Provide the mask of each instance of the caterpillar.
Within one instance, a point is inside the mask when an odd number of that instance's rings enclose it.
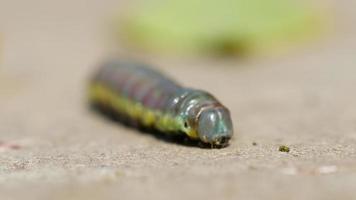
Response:
[[[104,62],[99,69],[90,80],[89,89],[89,102],[93,105],[109,111],[129,121],[131,125],[138,127],[142,127],[173,135],[184,135],[193,140],[196,140],[213,147],[224,147],[228,145],[229,141],[233,134],[233,127],[229,110],[224,106],[213,96],[210,93],[200,90],[184,87],[147,65],[133,61],[115,59]]]

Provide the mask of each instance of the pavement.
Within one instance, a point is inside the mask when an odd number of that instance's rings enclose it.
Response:
[[[340,199],[356,199],[356,95],[354,91],[356,83],[356,26],[355,2],[345,0],[332,2],[335,15],[336,27],[323,38],[283,55],[246,60],[148,56],[138,56],[143,60],[152,64],[184,85],[208,90],[220,99],[231,111],[236,133],[229,147],[221,149],[207,149],[171,142],[116,124],[89,110],[86,103],[87,80],[98,62],[110,54],[111,42],[106,40],[103,22],[107,12],[116,5],[115,1],[47,1],[43,0],[25,1],[16,0],[0,2],[0,31],[4,40],[0,68],[0,187],[1,199],[7,200],[18,199],[169,199]],[[290,153],[278,151],[281,144],[290,147]],[[133,55],[122,50],[121,56]]]

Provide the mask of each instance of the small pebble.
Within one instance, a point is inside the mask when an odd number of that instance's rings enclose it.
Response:
[[[282,152],[288,152],[286,153],[290,152],[290,148],[289,147],[285,145],[281,145],[279,148],[279,151]]]

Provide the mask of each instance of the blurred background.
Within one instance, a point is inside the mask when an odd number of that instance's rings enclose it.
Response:
[[[141,1],[93,0],[60,1],[36,0],[27,1],[13,0],[0,0],[0,185],[0,190],[5,197],[20,198],[33,194],[34,198],[81,199],[93,199],[105,197],[164,199],[171,197],[178,199],[182,197],[199,199],[208,198],[235,198],[254,199],[260,197],[278,199],[297,199],[311,197],[325,199],[355,197],[356,144],[355,85],[356,22],[355,1],[345,0],[220,0]],[[207,150],[171,144],[111,123],[88,111],[86,104],[86,89],[89,77],[101,61],[112,56],[137,59],[151,64],[184,85],[209,91],[219,98],[231,110],[236,134],[230,147],[220,150]],[[277,151],[280,144],[291,146],[291,154],[285,154]],[[306,189],[306,193],[300,193],[301,189]]]

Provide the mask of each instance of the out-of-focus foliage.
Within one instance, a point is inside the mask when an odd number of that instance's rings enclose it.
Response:
[[[279,47],[298,42],[318,32],[322,23],[317,12],[299,1],[289,0],[171,0],[169,1],[150,1],[135,8],[122,24],[119,25],[121,38],[125,38],[134,46],[150,50],[159,51],[167,51],[185,53],[205,53],[228,54],[238,55],[270,51]]]

